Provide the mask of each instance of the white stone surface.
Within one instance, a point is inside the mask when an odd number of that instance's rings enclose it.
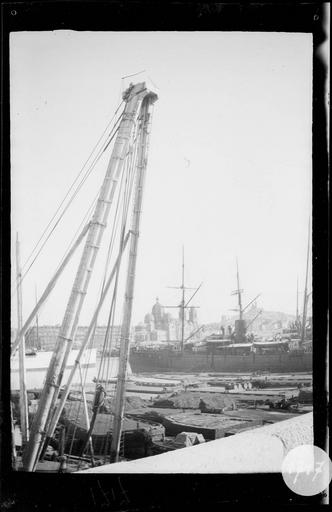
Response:
[[[274,473],[281,472],[282,463],[286,454],[290,449],[302,444],[313,444],[313,416],[311,412],[294,418],[229,437],[220,439],[196,446],[184,448],[158,455],[128,462],[121,462],[90,469],[79,473],[197,473],[208,473],[212,474],[229,473]]]

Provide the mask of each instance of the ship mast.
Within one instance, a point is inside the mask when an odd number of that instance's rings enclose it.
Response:
[[[239,339],[242,337],[243,323],[244,325],[243,318],[243,311],[244,311],[242,307],[242,295],[241,295],[243,290],[240,289],[239,268],[238,264],[238,260],[236,257],[237,277],[237,289],[230,294],[233,295],[237,295],[238,299],[238,309],[233,309],[233,311],[238,311],[239,313],[239,319],[235,321],[235,339],[237,342],[243,340]]]
[[[238,259],[236,257],[237,277],[237,289],[230,294],[233,295],[237,295],[238,299],[238,309],[232,309],[232,311],[238,311],[239,313],[239,320],[242,321],[243,319],[243,314],[244,310],[242,307],[242,295],[241,295],[243,291],[244,290],[240,289],[239,269],[238,263]]]
[[[81,242],[85,236],[89,228],[89,223],[83,229],[65,258],[52,278],[45,289],[42,295],[36,304],[33,310],[18,333],[14,342],[11,348],[11,357],[13,357],[22,340],[23,335],[26,333],[31,323],[41,307],[46,301],[63,271],[70,260],[72,256]]]
[[[295,323],[296,331],[298,336],[301,336],[301,329],[302,331],[300,318],[299,311],[299,292],[298,281],[298,277],[297,275],[297,279],[296,298],[296,318]]]
[[[126,247],[129,239],[130,233],[128,233],[124,240],[122,249],[118,256],[108,279],[105,285],[104,290],[100,298],[99,302],[91,320],[90,325],[81,346],[68,378],[67,382],[64,387],[58,404],[53,414],[47,433],[44,446],[44,451],[46,448],[48,443],[51,439],[69,394],[71,385],[77,369],[80,369],[80,361],[91,339],[95,326],[96,326],[99,313],[104,302],[108,291],[121,261],[122,254]]]
[[[308,232],[307,257],[306,266],[305,288],[304,293],[303,313],[302,317],[301,334],[301,346],[303,346],[304,341],[306,333],[306,325],[307,307],[309,296],[307,292],[308,282],[309,257],[310,235],[310,221],[309,219]]]
[[[260,295],[260,294],[253,298],[244,308],[242,305],[242,295],[243,289],[240,288],[239,269],[238,263],[238,259],[236,259],[237,273],[237,289],[231,295],[238,295],[238,309],[232,309],[232,311],[239,311],[239,319],[235,321],[235,338],[237,342],[242,341],[247,331],[247,327],[252,324],[254,320],[252,320],[246,327],[246,322],[243,317],[244,317],[244,313],[248,308]],[[256,319],[259,315],[254,318]],[[262,312],[260,310],[259,314]]]
[[[130,331],[134,290],[137,253],[140,225],[144,183],[147,164],[147,155],[149,134],[150,114],[152,104],[157,100],[157,95],[151,93],[145,97],[142,103],[139,119],[140,127],[138,145],[138,150],[135,173],[136,175],[136,181],[132,222],[131,230],[132,236],[130,242],[130,248],[126,282],[124,305],[123,306],[123,317],[121,330],[120,343],[119,369],[118,374],[116,392],[114,417],[111,447],[111,462],[118,461],[119,457],[121,437],[124,413],[126,380],[130,346]]]
[[[19,370],[20,392],[20,418],[22,438],[22,448],[25,446],[29,439],[28,420],[28,407],[26,383],[25,356],[25,338],[24,335],[19,350]],[[22,326],[22,291],[21,282],[22,278],[20,262],[20,246],[17,232],[16,245],[16,260],[17,282],[17,303],[18,325],[18,333]]]
[[[180,344],[181,354],[183,355],[184,351],[185,323],[185,310],[189,307],[189,304],[200,288],[203,283],[202,283],[196,288],[190,288],[185,286],[185,280],[184,275],[185,275],[184,252],[184,246],[182,246],[182,279],[181,286],[172,286],[168,288],[178,289],[182,290],[181,302],[179,306],[163,306],[166,308],[180,308],[181,331],[181,335]],[[185,290],[195,290],[194,294],[190,298],[186,304],[185,297]],[[192,308],[197,308],[197,306],[190,306]]]
[[[298,300],[298,276],[297,278],[297,288],[296,303],[296,326],[298,323],[299,315]]]
[[[239,312],[239,318],[241,322],[243,319],[242,300],[241,294],[242,290],[240,288],[239,271],[238,264],[238,260],[236,260],[237,268],[237,292],[238,296]]]
[[[144,83],[129,86],[122,97],[126,102],[124,110],[105,177],[102,185],[88,232],[86,241],[67,306],[55,349],[47,373],[44,388],[41,395],[38,408],[32,426],[29,443],[23,457],[23,468],[27,471],[33,471],[38,461],[46,431],[48,427],[59,391],[63,374],[75,336],[80,314],[87,291],[92,271],[95,263],[98,250],[104,233],[118,180],[119,180],[128,149],[130,139],[133,132],[137,113],[142,100],[148,93]]]
[[[36,346],[38,350],[40,346],[39,341],[39,325],[38,312],[37,310],[36,317],[36,333],[37,344]],[[35,286],[35,300],[36,306],[38,302],[37,297],[37,286]]]
[[[182,290],[181,313],[181,352],[183,355],[184,349],[184,335],[185,315],[185,296],[184,275],[184,247],[182,247],[182,282],[181,286]]]

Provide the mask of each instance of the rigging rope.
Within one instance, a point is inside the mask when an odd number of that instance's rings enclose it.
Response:
[[[99,160],[104,150],[97,156],[91,167],[88,170],[85,176],[84,176],[69,202],[64,209],[59,218],[48,235],[31,263],[28,268],[24,273],[21,280],[22,282],[25,277],[35,262],[45,245],[53,233],[71,204],[88,177]],[[116,135],[117,131],[116,131],[112,138]]]
[[[87,222],[87,220],[90,216],[96,203],[99,194],[99,190],[95,197],[91,203],[84,216],[72,239],[67,247],[67,248],[56,270],[57,271],[63,262],[77,238],[78,235],[81,231],[83,227]]]
[[[135,127],[132,134],[122,171],[117,202],[108,250],[105,266],[105,270],[101,287],[101,296],[104,290],[109,263],[114,250],[116,236],[119,236],[119,245],[118,264],[116,268],[116,277],[113,290],[113,295],[109,312],[105,338],[103,345],[102,358],[96,381],[96,389],[103,379],[107,384],[109,379],[111,358],[107,356],[107,365],[105,363],[107,348],[111,349],[114,331],[114,325],[121,261],[123,253],[124,238],[128,221],[128,215],[132,194],[135,177],[135,168],[139,148],[137,142],[141,127],[139,113],[136,118]],[[77,407],[75,424],[71,434],[70,453],[72,453],[73,446],[78,425],[82,403],[81,401]],[[93,334],[89,342],[89,346],[94,343],[94,336],[97,325],[97,320],[95,321]],[[102,452],[107,449],[106,436],[105,436],[102,443]],[[84,373],[83,385],[86,385],[86,381],[88,372],[87,366]],[[84,455],[84,449],[79,458],[80,461]],[[110,427],[113,416],[110,414]],[[88,360],[91,355],[91,350],[88,355]],[[104,149],[105,150],[109,143],[107,143]],[[110,349],[109,355],[112,353]]]
[[[105,151],[114,138],[118,130],[116,127],[123,116],[123,111],[114,124],[103,145],[98,151],[97,155],[93,159],[83,177],[77,186],[67,204],[64,208],[58,219],[37,253],[27,270],[23,274],[21,280],[22,282],[25,277],[35,262],[45,245],[63,217],[87,179]],[[27,265],[47,231],[53,221],[82,173],[86,165],[91,158],[95,150],[98,146],[104,135],[117,113],[122,104],[121,102],[112,118],[107,125],[98,141],[91,152],[88,158],[70,187],[59,206],[44,230],[41,236],[35,245],[32,251],[22,267],[22,271]],[[15,288],[12,297],[13,297],[16,292]]]
[[[97,382],[100,382],[101,377],[104,373],[105,367],[106,355],[108,351],[111,351],[111,344],[109,341],[110,326],[112,313],[114,314],[114,305],[115,307],[114,300],[115,293],[113,290],[113,295],[111,305],[108,321],[104,342],[103,347],[102,358],[102,362],[100,366],[97,378]],[[124,188],[124,179],[125,173],[122,174],[120,189],[119,199],[117,207],[117,214],[119,213],[120,207],[119,207],[121,197],[123,201],[124,191],[122,192]],[[117,284],[119,271],[122,257],[121,251],[122,249],[122,239],[120,239],[120,246],[119,253],[120,259],[116,271],[116,277],[114,287],[114,291],[117,287]],[[103,365],[103,370],[101,369]]]
[[[69,188],[66,194],[61,202],[58,207],[53,216],[50,220],[37,243],[36,242],[35,247],[30,255],[27,259],[22,268],[24,268],[44,235],[65,201],[76,182],[79,178],[83,171],[103,137],[112,122],[122,104],[122,102],[118,107],[115,113],[112,118],[108,123],[91,152],[89,156],[81,168],[81,169],[73,182]],[[117,123],[118,123],[119,119],[118,119],[114,126],[112,130],[113,130]],[[120,118],[123,116],[121,114]]]
[[[133,185],[135,174],[135,167],[137,151],[137,132],[134,138],[133,145],[130,149],[126,167],[126,182],[124,190],[123,199],[122,223],[121,230],[120,251],[122,250],[124,235],[127,223],[130,200],[132,193]],[[111,356],[111,350],[113,338],[114,322],[116,305],[120,265],[117,270],[117,274],[110,311],[108,329],[110,328],[111,335],[109,337],[109,352]],[[107,361],[106,372],[104,376],[104,380],[109,383],[111,358],[108,356]],[[100,450],[104,452],[105,461],[106,461],[108,445],[108,440],[105,436]],[[113,422],[113,412],[110,416],[110,429]],[[111,396],[114,400],[114,391]]]
[[[105,387],[107,387],[110,375],[111,351],[114,338],[114,324],[118,286],[124,240],[128,218],[128,214],[135,174],[135,166],[137,151],[138,123],[136,123],[132,141],[127,152],[124,168],[121,178],[118,198],[111,237],[108,250],[101,293],[103,292],[106,280],[107,270],[112,252],[114,248],[116,233],[120,228],[119,253],[119,262],[116,271],[116,277],[114,285],[112,298],[103,346],[101,362],[96,380],[96,389],[101,382],[105,382]],[[101,453],[106,453],[108,442],[107,436],[105,435],[101,444]],[[122,216],[120,226],[118,220],[120,208],[120,202],[122,202]],[[110,427],[111,429],[112,416],[110,414]],[[84,457],[84,452],[80,455]]]
[[[120,256],[122,253],[123,242],[125,233],[128,214],[129,202],[133,184],[133,177],[134,173],[133,168],[133,146],[136,151],[137,132],[133,137],[133,141],[126,155],[126,167],[123,175],[126,179],[122,196],[123,198],[121,232],[120,244],[119,249]],[[103,349],[103,361],[107,351],[111,352],[112,334],[114,330],[114,316],[115,312],[116,296],[118,285],[119,276],[121,259],[120,260],[117,270],[111,306],[106,334]],[[98,375],[98,380],[100,380],[101,376],[105,376],[106,380],[109,378],[109,369],[110,359],[108,360],[107,370],[105,375],[105,362],[104,367],[101,371],[102,364]],[[123,179],[121,182],[121,187],[123,187]],[[111,337],[110,334],[110,325],[112,326],[111,331]],[[137,130],[137,123],[136,125],[136,132]]]
[[[81,401],[79,407],[78,405],[76,416],[74,428],[72,434],[72,438],[70,446],[70,454],[72,453],[73,445],[78,426],[78,420],[81,410],[82,403]],[[112,227],[110,246],[107,253],[110,253],[115,230],[117,215],[118,217],[118,209],[120,197],[119,193],[116,210],[114,216],[113,229]],[[94,329],[91,335],[89,343],[87,348],[92,348],[94,344],[95,338],[94,338],[97,325],[97,318],[94,325]],[[99,298],[97,302],[99,304],[104,288],[105,282],[106,268],[105,270],[104,279],[102,285]],[[86,386],[88,367],[86,367],[84,372],[83,381],[83,385]],[[90,350],[88,359],[88,363],[90,362],[91,352]],[[78,462],[78,465],[82,459],[81,457]],[[123,180],[121,176],[121,184]],[[107,260],[106,267],[108,264]],[[97,381],[98,384],[98,378]]]

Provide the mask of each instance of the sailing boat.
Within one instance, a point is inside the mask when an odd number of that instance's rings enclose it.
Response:
[[[19,332],[12,346],[13,357],[21,344],[25,334],[39,307],[45,302],[74,251],[86,236],[86,241],[66,309],[54,352],[50,361],[38,406],[29,433],[29,440],[23,453],[23,471],[35,471],[55,431],[67,400],[76,372],[80,373],[82,388],[81,389],[88,429],[86,444],[91,446],[91,434],[105,391],[100,384],[96,384],[92,418],[88,417],[85,393],[82,376],[81,361],[92,337],[100,311],[112,282],[114,286],[109,325],[112,327],[111,317],[114,316],[115,300],[122,258],[126,247],[129,242],[129,252],[122,320],[119,368],[113,418],[110,457],[114,461],[119,459],[125,400],[125,392],[130,332],[140,221],[151,119],[152,107],[158,96],[148,89],[144,82],[130,85],[123,95],[124,108],[117,127],[104,149],[104,151],[116,135],[109,163],[91,220],[84,228],[48,286],[31,314]],[[64,384],[76,331],[85,297],[87,293],[91,275],[103,237],[118,183],[122,191],[123,197],[122,220],[115,216],[119,224],[119,251],[111,273],[104,283],[101,295],[87,333],[68,376],[66,384]],[[130,228],[126,234],[129,205],[133,194],[132,218]]]

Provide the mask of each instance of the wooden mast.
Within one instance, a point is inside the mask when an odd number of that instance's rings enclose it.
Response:
[[[38,350],[40,346],[39,339],[39,325],[38,312],[37,310],[36,317],[36,332],[37,344],[37,348]],[[37,286],[35,286],[35,300],[36,306],[38,302],[37,299]]]
[[[142,100],[148,93],[144,83],[129,86],[122,98],[127,102],[124,111],[118,130],[111,157],[89,229],[86,242],[67,306],[57,342],[46,377],[45,385],[41,395],[39,405],[32,426],[29,443],[23,457],[23,468],[27,471],[34,471],[45,435],[46,425],[50,420],[50,414],[57,398],[65,365],[75,336],[80,314],[88,287],[91,275],[106,224],[116,187],[123,167],[123,163],[127,153],[130,138],[133,132],[137,111]]]
[[[23,337],[30,325],[36,315],[37,315],[38,311],[45,302],[51,292],[64,269],[82,240],[86,234],[89,228],[89,223],[83,229],[79,236],[56,272],[48,284],[39,300],[23,326],[18,333],[14,342],[11,349],[11,356],[14,355],[21,342]]]
[[[181,354],[183,354],[184,350],[184,335],[185,315],[185,295],[184,274],[184,247],[182,247],[182,286],[181,284],[182,292],[181,313]]]
[[[299,314],[298,301],[298,297],[299,293],[298,292],[298,276],[297,279],[297,287],[296,304],[296,325],[298,325]]]
[[[110,458],[112,462],[119,460],[120,444],[124,412],[126,379],[130,345],[130,330],[134,290],[137,253],[141,214],[144,183],[147,164],[147,154],[149,134],[150,114],[151,105],[157,100],[157,95],[151,93],[143,100],[140,112],[139,121],[141,124],[139,131],[138,148],[135,173],[136,177],[133,212],[131,232],[130,248],[127,273],[120,342],[119,368],[118,373],[115,401],[115,405]]]
[[[98,316],[110,286],[121,260],[122,254],[128,242],[130,233],[128,233],[124,239],[122,251],[120,252],[106,283],[98,304],[92,318],[88,329],[68,378],[67,382],[64,387],[58,404],[55,410],[49,426],[45,443],[51,439],[64,407],[70,391],[71,384],[76,372],[80,367],[80,361],[91,339],[91,336],[96,325]]]
[[[236,258],[237,270],[237,292],[238,296],[239,312],[239,318],[242,322],[243,317],[242,300],[240,287],[239,274],[238,261]]]
[[[196,288],[190,288],[185,286],[185,275],[184,252],[184,245],[182,248],[182,283],[180,287],[182,290],[182,298],[180,307],[181,315],[181,354],[183,355],[184,351],[185,335],[185,311],[189,306],[189,304],[192,300],[202,285],[202,283]],[[185,300],[185,290],[196,290],[187,302]],[[197,308],[197,306],[191,306],[191,308]]]
[[[22,438],[22,448],[26,445],[29,437],[27,392],[26,385],[25,356],[25,339],[23,335],[22,343],[20,344],[19,355],[19,370],[20,392],[20,418]],[[21,279],[22,277],[20,263],[20,246],[17,232],[16,243],[16,260],[17,282],[17,304],[18,326],[18,331],[20,331],[22,324],[22,296]]]
[[[12,465],[12,469],[17,470],[17,454],[16,450],[15,433],[15,428],[13,416],[13,405],[11,401],[10,403],[10,407],[11,427],[11,453]]]
[[[163,306],[166,308],[175,308],[180,310],[181,332],[180,343],[180,347],[182,356],[184,352],[184,343],[188,340],[184,340],[185,336],[184,334],[185,328],[185,309],[187,309],[189,304],[200,288],[203,283],[202,283],[196,288],[185,287],[184,272],[184,246],[182,246],[182,281],[180,286],[172,286],[168,287],[182,290],[182,296],[181,300],[180,305],[176,306]],[[186,304],[185,299],[185,290],[195,290],[194,294],[190,298]],[[191,308],[197,308],[197,306],[191,306]],[[191,337],[194,335],[192,334],[189,336]]]
[[[303,313],[302,317],[301,334],[301,346],[303,346],[304,341],[306,333],[306,324],[307,308],[308,300],[309,296],[307,292],[308,280],[309,258],[310,235],[310,220],[309,218],[308,231],[308,236],[307,253],[306,268],[305,287],[304,292]]]

